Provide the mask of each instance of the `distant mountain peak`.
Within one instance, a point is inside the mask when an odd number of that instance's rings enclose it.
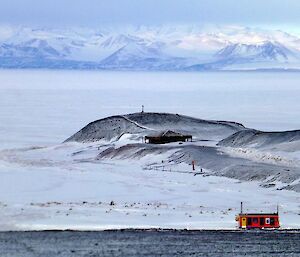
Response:
[[[126,45],[122,47],[102,61],[101,60],[101,65],[105,67],[119,68],[129,67],[140,66],[148,63],[157,61],[166,57],[161,51],[160,47],[155,44],[146,45],[141,43],[131,42]]]
[[[291,57],[295,57],[294,53],[286,47],[277,42],[265,41],[264,42],[253,44],[237,43],[229,45],[217,52],[216,57],[220,59],[228,59],[245,58],[255,60],[266,60],[283,61],[287,61]]]
[[[144,40],[140,38],[134,36],[121,34],[120,35],[113,36],[115,35],[110,36],[104,41],[101,44],[101,46],[105,48],[110,47],[118,47],[122,46],[122,47],[132,43],[144,42]]]

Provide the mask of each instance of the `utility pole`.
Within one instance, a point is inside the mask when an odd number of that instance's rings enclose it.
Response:
[[[144,113],[144,105],[142,105],[142,113]]]
[[[195,171],[195,161],[193,159],[192,164],[192,170]]]

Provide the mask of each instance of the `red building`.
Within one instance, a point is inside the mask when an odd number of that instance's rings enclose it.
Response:
[[[238,223],[239,228],[244,229],[252,229],[256,228],[263,229],[275,229],[280,227],[278,210],[278,208],[276,213],[243,213],[243,206],[241,202],[241,213],[236,216],[236,220]]]

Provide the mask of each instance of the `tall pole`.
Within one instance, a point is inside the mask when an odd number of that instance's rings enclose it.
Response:
[[[241,215],[243,212],[243,202],[241,202]]]
[[[144,113],[144,105],[142,105],[142,113]]]

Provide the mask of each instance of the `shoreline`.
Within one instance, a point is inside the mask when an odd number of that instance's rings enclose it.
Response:
[[[188,229],[156,228],[122,228],[118,229],[102,229],[94,230],[86,229],[88,230],[80,229],[55,229],[33,230],[7,230],[0,231],[0,233],[45,233],[67,232],[82,233],[80,232],[86,233],[109,232],[116,232],[114,233],[123,232],[163,232],[161,233],[168,232],[189,232],[193,233],[198,232],[216,232],[233,233],[238,232],[242,233],[265,232],[279,232],[277,233],[286,232],[291,232],[300,233],[300,228],[296,228],[268,229],[226,229],[222,228],[218,229]]]

